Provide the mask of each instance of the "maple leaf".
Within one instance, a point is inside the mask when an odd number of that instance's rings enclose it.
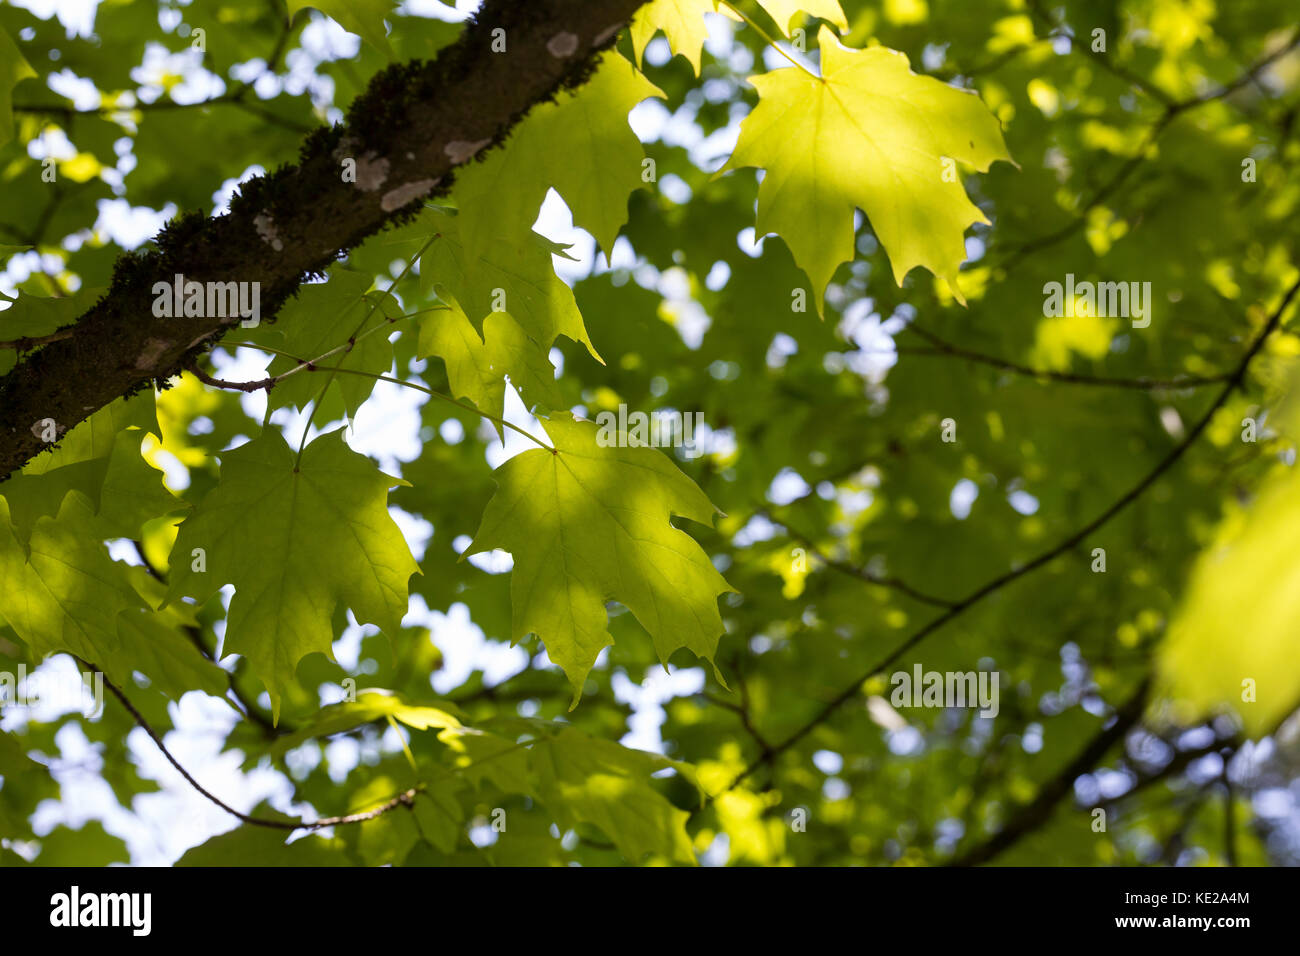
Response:
[[[389,371],[393,360],[392,346],[384,332],[371,331],[386,324],[385,316],[366,293],[372,283],[370,277],[344,269],[335,269],[328,282],[307,285],[283,308],[275,326],[263,333],[264,337],[278,337],[280,350],[301,359],[311,360],[344,343],[354,343],[347,351],[330,356],[323,364],[382,374]],[[272,409],[291,405],[303,409],[321,394],[323,375],[298,372],[278,382],[268,398]],[[376,379],[359,375],[339,374],[330,382],[329,389],[338,389],[346,413],[352,418],[373,390]],[[281,375],[300,364],[292,358],[278,354],[268,367],[269,376]]]
[[[421,357],[436,356],[444,360],[451,389],[455,396],[472,401],[481,410],[499,419],[504,414],[506,375],[519,391],[526,405],[541,404],[548,410],[562,406],[562,401],[546,351],[526,335],[521,327],[507,312],[490,312],[482,322],[482,334],[476,331],[455,299],[448,293],[442,297],[449,305],[448,309],[429,312],[420,318],[417,354]],[[499,432],[503,426],[496,422]]]
[[[418,568],[386,507],[389,486],[404,483],[384,474],[368,459],[345,446],[341,429],[320,437],[306,446],[299,462],[277,429],[268,429],[258,438],[222,455],[221,482],[182,524],[172,552],[169,602],[185,594],[204,601],[225,584],[234,584],[224,651],[242,654],[268,689],[277,721],[282,690],[293,678],[299,660],[315,651],[332,658],[331,614],[339,602],[347,603],[360,623],[374,623],[389,634],[396,633],[407,607],[407,581]],[[194,549],[203,549],[204,565],[194,560]]]
[[[844,47],[825,26],[820,33],[821,77],[792,66],[749,78],[760,94],[758,105],[742,124],[737,147],[723,171],[751,165],[767,170],[759,189],[757,234],[779,233],[813,284],[820,313],[825,289],[839,264],[854,259],[853,210],[861,207],[887,252],[898,284],[914,266],[922,266],[946,280],[959,301],[965,302],[956,281],[965,255],[964,231],[972,223],[987,221],[944,160],[961,161],[985,172],[996,159],[1010,160],[998,122],[976,95],[911,72],[906,55],[879,46],[859,51]]]
[[[548,655],[565,671],[573,688],[575,706],[585,678],[600,651],[614,642],[607,629],[606,600],[614,599],[626,605],[650,634],[662,662],[682,646],[711,661],[724,629],[715,599],[732,589],[696,542],[670,523],[674,514],[708,525],[719,513],[697,486],[657,449],[600,447],[595,424],[557,415],[545,425],[555,450],[529,450],[507,461],[495,474],[499,490],[489,503],[477,534],[464,556],[500,547],[514,555],[511,585],[515,640],[535,632],[546,645]]]
[[[550,255],[562,252],[564,248],[527,229],[518,237],[497,236],[480,245],[466,242],[463,235],[465,218],[449,210],[430,209],[425,220],[438,236],[421,259],[421,281],[425,288],[446,290],[475,328],[482,331],[485,317],[497,310],[508,312],[531,339],[548,349],[560,334],[584,345],[594,358],[599,358],[585,328],[571,289],[555,273]]]
[[[554,187],[566,201],[576,224],[590,231],[607,255],[626,219],[629,193],[645,185],[642,176],[644,149],[626,120],[630,110],[644,99],[665,95],[622,55],[612,51],[603,55],[591,79],[578,90],[561,93],[554,102],[537,105],[513,133],[508,150],[498,150],[459,172],[454,194],[462,215],[462,238],[468,248],[481,251],[495,236],[525,234],[532,225],[549,188]],[[571,149],[555,150],[556,142],[573,144]]]
[[[684,56],[691,64],[696,75],[700,73],[701,51],[709,33],[704,15],[715,12],[738,22],[743,22],[743,16],[716,0],[656,0],[639,10],[632,23],[630,31],[637,63],[641,64],[645,47],[658,31],[662,30],[675,54]],[[802,20],[801,14],[808,14],[826,20],[842,30],[848,30],[848,23],[838,0],[757,0],[786,36],[790,36],[796,22]]]
[[[117,617],[120,611],[144,605],[140,597],[117,572],[117,568],[94,531],[91,502],[79,491],[68,491],[56,517],[44,516],[37,520],[25,548],[11,528],[8,502],[0,495],[0,582],[0,613],[38,660],[50,653],[65,650],[97,665],[118,682],[129,672],[117,653],[120,648]]]

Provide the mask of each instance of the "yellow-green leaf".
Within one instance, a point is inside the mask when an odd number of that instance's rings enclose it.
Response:
[[[614,642],[607,629],[606,600],[617,600],[627,606],[652,637],[662,662],[682,646],[712,661],[723,628],[716,597],[732,590],[697,543],[669,522],[674,514],[708,525],[718,512],[700,489],[659,450],[642,447],[601,447],[595,424],[558,415],[545,426],[556,450],[527,450],[504,464],[494,476],[498,486],[467,555],[498,548],[512,552],[515,561],[511,582],[514,639],[535,633],[544,641],[549,657],[567,673],[577,702],[586,676],[600,651]]]
[[[222,455],[221,482],[182,524],[171,556],[170,601],[186,594],[204,601],[225,584],[235,585],[223,650],[244,655],[252,671],[266,684],[277,721],[283,688],[293,679],[299,660],[314,651],[332,658],[332,612],[341,601],[351,608],[359,623],[374,623],[389,634],[396,633],[407,608],[407,582],[419,570],[387,508],[387,489],[402,482],[383,474],[371,461],[345,446],[341,429],[308,443],[299,462],[277,429],[268,429],[259,438]]]
[[[703,15],[716,11],[717,0],[656,0],[640,9],[631,23],[630,33],[638,65],[642,62],[644,49],[657,32],[663,31],[674,53],[684,56],[691,64],[696,74],[700,72],[701,50],[709,32]]]
[[[608,255],[621,228],[627,220],[628,195],[646,184],[641,175],[645,151],[627,121],[629,111],[643,100],[665,95],[622,55],[612,50],[604,54],[590,80],[578,89],[560,94],[554,103],[538,104],[517,127],[505,147],[459,172],[454,194],[462,214],[461,233],[468,248],[482,251],[497,235],[512,238],[528,234],[549,188],[554,187],[566,201],[576,224],[590,231]]]
[[[759,5],[769,14],[786,36],[790,36],[805,14],[817,17],[833,24],[839,29],[843,31],[848,29],[848,23],[838,0],[758,0]],[[743,19],[724,5],[719,4],[719,11],[737,20]]]
[[[382,718],[391,717],[417,730],[461,728],[461,724],[451,705],[417,705],[408,703],[400,696],[386,691],[370,690],[358,693],[355,700],[341,702],[324,707],[305,727],[276,741],[272,752],[282,754],[312,738],[334,735]]]
[[[450,308],[430,312],[420,318],[417,356],[422,357],[436,356],[444,361],[451,390],[455,396],[472,401],[480,410],[500,418],[504,411],[506,375],[519,391],[527,406],[541,405],[546,411],[563,405],[546,350],[526,335],[521,327],[507,312],[490,312],[483,321],[481,337],[450,293],[439,294]]]
[[[124,610],[144,604],[94,532],[91,503],[80,491],[69,491],[56,517],[44,516],[36,522],[26,549],[12,530],[7,500],[0,496],[0,608],[0,613],[37,658],[59,651],[68,651],[101,667],[117,682],[123,677],[119,655],[118,614]]]
[[[767,170],[759,190],[757,233],[779,233],[812,281],[820,310],[824,290],[839,265],[854,258],[853,211],[861,208],[887,252],[898,284],[914,266],[923,266],[947,281],[958,300],[964,302],[956,277],[965,255],[964,231],[971,223],[988,221],[967,196],[950,160],[968,164],[983,172],[997,159],[1010,160],[998,122],[974,94],[913,73],[905,55],[882,47],[859,50],[845,48],[825,26],[820,33],[821,77],[791,66],[750,78],[759,93],[759,104],[742,124],[738,145],[725,169],[753,166]]]
[[[1300,667],[1296,661],[1296,635],[1300,630],[1300,559],[1295,546],[1300,537],[1300,473],[1292,466],[1281,466],[1247,510],[1227,518],[1216,542],[1199,557],[1190,576],[1183,602],[1171,623],[1159,656],[1160,689],[1185,711],[1180,717],[1194,718],[1224,706],[1237,712],[1251,735],[1267,733],[1279,719],[1292,712],[1300,698]]]
[[[12,108],[12,90],[24,79],[36,77],[37,73],[24,58],[6,31],[0,27],[0,148],[13,139],[14,131]]]

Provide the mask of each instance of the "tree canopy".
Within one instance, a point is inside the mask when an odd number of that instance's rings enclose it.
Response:
[[[1297,628],[1300,624],[1297,362],[1300,29],[1285,4],[1165,0],[482,0],[470,17],[434,0],[102,0],[84,23],[15,4],[0,7],[0,693],[0,864],[50,866],[149,861],[140,833],[167,833],[160,861],[184,865],[1217,864],[1300,862]],[[217,819],[167,814],[159,789]],[[85,684],[100,706],[55,693]]]

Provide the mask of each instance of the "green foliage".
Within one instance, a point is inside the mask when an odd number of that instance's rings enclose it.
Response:
[[[759,166],[767,170],[759,191],[758,232],[775,232],[785,238],[820,299],[837,266],[854,258],[853,209],[864,209],[889,256],[899,285],[913,266],[922,265],[948,281],[959,302],[966,303],[957,285],[957,271],[966,257],[963,234],[972,223],[988,221],[967,198],[955,174],[944,176],[944,161],[959,160],[985,172],[994,160],[1008,158],[998,123],[975,95],[910,72],[906,57],[881,47],[860,51],[844,48],[824,26],[820,38],[822,61],[819,77],[791,67],[750,79],[759,91],[759,105],[746,119],[728,167]]]
[[[1254,792],[1293,787],[1298,761],[1282,732],[1252,777],[1232,755],[1296,711],[1300,673],[1287,651],[1296,627],[1294,356],[1300,156],[1294,125],[1300,56],[1285,4],[1008,5],[998,0],[653,0],[582,84],[530,109],[499,146],[451,141],[459,165],[450,194],[356,247],[256,328],[232,327],[203,365],[58,427],[58,444],[0,483],[0,672],[100,669],[134,710],[107,693],[102,714],[28,709],[0,698],[0,863],[104,865],[148,855],[98,819],[32,827],[68,797],[67,740],[89,741],[109,798],[140,815],[157,783],[138,754],[141,720],[170,744],[194,731],[181,698],[222,700],[222,758],[281,775],[301,816],[263,804],[179,858],[182,865],[941,864],[979,851],[1046,793],[1060,796],[994,863],[1295,863],[1293,822],[1248,814]],[[465,29],[391,2],[213,0],[177,6],[130,0],[99,5],[90,38],[12,4],[0,8],[0,376],[51,345],[102,296],[125,249],[102,202],[211,212],[238,179],[296,161],[303,135],[336,117],[389,64],[436,56]],[[999,675],[998,716],[896,698],[890,677],[913,669]],[[1150,282],[1149,326],[1122,315],[1048,315],[1044,284]],[[596,423],[620,410],[700,413],[699,456]],[[1079,776],[1069,768],[1148,679],[1153,689],[1132,730]],[[325,15],[363,40],[357,57],[312,64],[302,31]],[[153,43],[210,73],[205,102],[177,94],[182,74],[139,71]],[[538,212],[552,189],[591,238],[590,252]],[[661,755],[630,746],[655,720],[651,699],[662,700]],[[94,83],[100,101],[65,98],[61,70]],[[413,421],[411,440],[380,449],[375,430]],[[1229,758],[1225,773],[1205,771],[1195,748]],[[1222,832],[1224,800],[1242,821],[1232,842]],[[237,376],[270,381],[250,392],[220,386]],[[1132,787],[1102,794],[1093,770]],[[506,674],[489,662],[519,646]]]
[[[278,720],[281,697],[301,658],[316,651],[332,657],[332,612],[339,601],[351,608],[359,621],[377,624],[390,635],[397,633],[407,605],[407,580],[419,570],[386,507],[388,488],[401,481],[382,474],[370,460],[350,450],[337,430],[310,443],[296,456],[279,433],[271,430],[223,456],[222,479],[181,526],[173,551],[169,601],[187,595],[205,602],[222,584],[235,584],[225,644],[229,651],[244,655],[271,695],[273,715]]]
[[[723,629],[716,598],[730,588],[694,540],[670,524],[672,514],[710,525],[717,510],[686,476],[659,451],[641,447],[603,447],[593,423],[565,419],[558,412],[545,428],[554,446],[528,451],[510,460],[497,471],[498,494],[491,500],[467,555],[501,547],[517,556],[511,584],[515,639],[535,633],[546,643],[549,655],[568,675],[577,702],[590,669],[602,649],[614,642],[607,630],[606,600],[617,600],[629,609],[648,631],[664,664],[678,647],[712,661]]]

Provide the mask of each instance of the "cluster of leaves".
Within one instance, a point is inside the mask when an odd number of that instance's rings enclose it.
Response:
[[[133,708],[110,698],[102,717],[6,715],[0,739],[0,855],[6,863],[124,860],[121,842],[92,829],[35,834],[31,814],[58,793],[56,736],[72,725],[102,753],[102,775],[124,807],[157,784],[139,775],[124,741],[136,719],[166,733],[184,693],[223,697],[239,712],[223,747],[288,775],[296,802],[336,816],[328,835],[285,840],[301,822],[260,806],[182,863],[380,864],[630,862],[944,862],[1007,830],[1072,763],[1122,703],[1160,671],[1160,697],[1184,702],[1107,756],[1128,784],[1120,794],[1083,781],[1000,859],[1081,863],[1142,861],[1294,853],[1263,825],[1225,850],[1206,805],[1226,769],[1205,776],[1184,729],[1235,748],[1236,730],[1200,719],[1253,675],[1261,695],[1246,728],[1265,734],[1294,709],[1298,672],[1285,658],[1295,513],[1286,423],[1243,445],[1238,423],[1279,403],[1299,341],[1282,324],[1243,375],[1235,371],[1295,277],[1294,56],[1237,79],[1290,39],[1282,4],[1220,9],[1171,1],[1043,6],[994,0],[653,0],[581,88],[531,110],[504,144],[461,172],[449,200],[366,243],[292,300],[274,325],[233,332],[221,356],[261,354],[274,385],[257,397],[190,376],[102,409],[0,487],[0,670],[67,653],[101,670]],[[0,322],[0,372],[93,304],[122,249],[95,222],[98,202],[210,211],[221,184],[292,159],[303,132],[335,115],[388,61],[435,57],[460,28],[371,3],[228,0],[187,5],[129,0],[101,6],[92,38],[13,7],[0,14],[0,256],[33,247],[44,257]],[[488,639],[522,644],[530,666],[491,687],[478,672],[440,698],[430,684],[444,664],[426,629],[404,622],[413,600],[445,613],[460,605]],[[891,708],[887,666],[999,671],[1004,689],[999,716]],[[666,704],[661,758],[615,743],[628,729],[618,682],[706,661],[717,687]],[[619,407],[700,411],[711,429],[703,457],[600,444],[592,418]],[[1043,318],[1042,285],[1065,278],[1151,282],[1155,319],[1142,332],[1103,317]],[[418,453],[386,466],[354,449],[377,383],[386,378],[421,395]],[[555,272],[567,249],[532,229],[552,189],[609,264],[568,285]],[[311,5],[365,40],[356,57],[319,62],[309,91],[289,80]],[[171,99],[181,74],[132,72],[159,46],[225,90],[194,106]],[[95,82],[98,106],[72,105],[46,81],[62,69]],[[1243,603],[1251,607],[1249,638],[1228,650],[1221,639]],[[362,761],[337,760],[323,743],[346,736],[364,745]],[[626,119],[634,107],[663,122],[644,145]],[[421,548],[402,535],[399,510],[432,527]],[[353,665],[339,664],[343,634],[360,635]],[[528,446],[494,469],[507,436]],[[535,419],[506,418],[514,392]],[[513,568],[467,557],[509,551]],[[1142,480],[1172,453],[1179,467]]]

